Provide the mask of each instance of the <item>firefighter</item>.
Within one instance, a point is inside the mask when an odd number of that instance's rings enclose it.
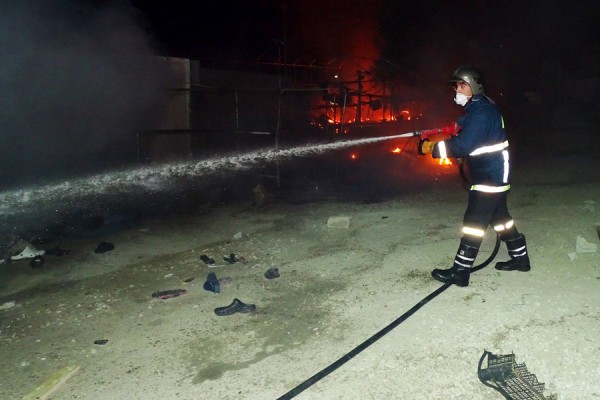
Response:
[[[448,82],[455,90],[455,102],[465,108],[465,112],[457,121],[458,135],[443,141],[435,142],[424,139],[420,140],[418,149],[420,155],[431,154],[433,158],[463,158],[469,167],[471,178],[468,204],[464,215],[461,241],[452,266],[448,269],[433,269],[432,276],[439,281],[468,287],[470,272],[480,248],[486,228],[491,225],[506,245],[511,260],[496,263],[495,268],[502,271],[530,271],[530,265],[525,238],[517,229],[507,207],[507,196],[510,188],[511,170],[511,161],[509,155],[509,147],[503,118],[494,102],[484,94],[484,77],[480,70],[470,66],[460,66],[453,74]]]

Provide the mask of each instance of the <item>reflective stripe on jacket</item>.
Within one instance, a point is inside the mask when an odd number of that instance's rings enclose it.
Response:
[[[510,189],[511,171],[507,137],[503,119],[496,105],[482,93],[474,96],[465,107],[465,114],[457,120],[460,130],[458,135],[444,141],[435,144],[432,155],[435,158],[464,158],[468,164],[471,176],[472,190],[478,190],[488,192],[501,192]]]

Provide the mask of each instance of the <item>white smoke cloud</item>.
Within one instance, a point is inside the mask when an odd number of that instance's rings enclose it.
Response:
[[[0,146],[0,183],[3,187],[19,185],[61,175],[70,176],[134,159],[135,151],[135,131],[144,128],[146,118],[160,96],[163,76],[157,59],[153,53],[150,41],[137,22],[133,9],[122,3],[106,3],[101,6],[84,5],[76,1],[58,1],[29,0],[16,2],[4,2],[0,20],[0,52],[2,59],[0,66],[0,134],[2,138]]]

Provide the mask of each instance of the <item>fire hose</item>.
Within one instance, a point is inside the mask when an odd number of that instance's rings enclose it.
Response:
[[[403,314],[363,342],[328,366],[312,376],[283,395],[277,398],[277,400],[285,400],[292,399],[305,390],[325,377],[333,372],[391,331],[415,313],[426,304],[450,287],[452,283],[445,283],[424,298]],[[456,129],[445,128],[411,132],[400,136],[401,137],[416,137],[425,138],[435,133],[442,133],[456,135]],[[498,253],[501,241],[498,233],[495,244],[492,252],[488,258],[480,264],[471,268],[470,273],[476,272],[484,268],[491,263]],[[462,161],[459,165],[459,172],[462,179],[468,184],[468,178],[464,170],[464,164]]]

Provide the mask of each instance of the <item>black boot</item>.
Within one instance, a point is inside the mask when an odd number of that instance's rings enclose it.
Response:
[[[507,240],[506,243],[509,255],[511,259],[508,261],[504,261],[496,263],[495,267],[497,270],[508,271],[514,271],[516,270],[526,272],[531,269],[526,243],[524,235],[520,234],[518,237],[512,240]]]
[[[471,246],[461,241],[460,245],[454,260],[453,266],[448,269],[434,269],[431,274],[437,280],[444,283],[456,284],[456,285],[465,287],[469,285],[470,270],[480,249],[477,247]]]

